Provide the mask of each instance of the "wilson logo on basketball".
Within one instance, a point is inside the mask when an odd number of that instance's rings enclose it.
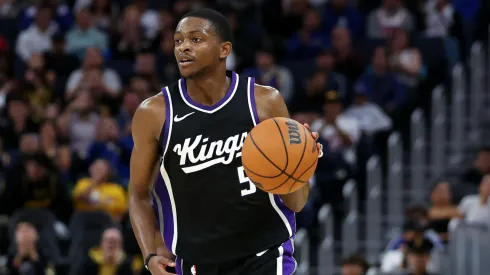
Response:
[[[292,144],[301,144],[301,135],[299,131],[298,126],[296,122],[292,120],[288,120],[285,124],[287,125],[289,129],[288,134],[289,132],[289,143]]]
[[[236,157],[240,157],[243,144],[247,134],[246,132],[229,137],[225,140],[219,140],[208,143],[208,138],[203,138],[203,136],[199,135],[194,138],[186,138],[182,144],[176,144],[173,149],[174,152],[180,156],[180,165],[183,166],[182,169],[186,174],[192,173],[203,170],[217,164],[230,164]]]

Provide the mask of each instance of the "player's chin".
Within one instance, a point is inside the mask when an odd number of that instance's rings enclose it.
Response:
[[[191,78],[196,73],[196,69],[189,66],[179,66],[179,71],[181,76],[185,78]]]

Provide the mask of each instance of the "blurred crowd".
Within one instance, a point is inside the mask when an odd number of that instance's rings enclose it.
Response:
[[[365,194],[365,163],[372,154],[386,155],[386,138],[394,130],[401,132],[406,145],[409,138],[408,119],[413,108],[420,107],[430,113],[429,100],[433,87],[448,80],[453,66],[468,54],[471,43],[477,39],[486,40],[488,35],[488,1],[468,0],[368,0],[258,0],[254,1],[154,0],[0,0],[0,213],[11,219],[6,229],[0,232],[0,255],[6,255],[3,271],[7,274],[53,274],[64,274],[69,270],[78,274],[138,274],[142,271],[141,257],[128,220],[128,200],[129,162],[132,149],[131,119],[139,103],[179,77],[173,54],[173,31],[181,15],[200,7],[212,7],[226,15],[234,31],[233,51],[227,62],[227,68],[257,79],[257,83],[277,87],[286,101],[293,118],[308,123],[318,132],[326,154],[319,162],[313,183],[314,192],[304,211],[298,215],[299,226],[311,230],[315,228],[316,211],[325,203],[332,205],[337,220],[343,217],[342,187],[350,179],[356,179],[361,194]],[[490,221],[490,212],[486,206],[490,190],[490,178],[483,176],[490,171],[490,149],[482,149],[473,168],[462,176],[462,181],[481,187],[478,194],[465,197],[457,207],[451,199],[451,185],[444,181],[438,182],[431,196],[432,208],[416,208],[409,211],[403,234],[390,247],[400,260],[396,268],[410,266],[417,275],[424,274],[430,249],[443,246],[447,239],[448,226],[461,218],[485,222]],[[81,242],[76,238],[77,224],[89,211],[98,211],[109,217],[111,221],[96,234],[94,241]],[[40,244],[46,230],[41,224],[53,219],[56,250],[62,255],[56,258]],[[344,275],[360,275],[369,266],[361,256],[354,256],[344,260]],[[64,255],[79,255],[80,264],[76,268],[61,260]],[[28,209],[48,209],[52,215],[41,212],[28,213]],[[415,255],[408,265],[404,256]]]

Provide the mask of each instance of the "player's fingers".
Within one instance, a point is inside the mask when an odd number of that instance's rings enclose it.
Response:
[[[313,132],[311,133],[313,138],[316,140],[318,140],[319,136],[320,135],[316,132]]]
[[[305,123],[303,124],[306,129],[311,133],[312,131],[310,126],[308,125],[310,124]]]
[[[166,266],[175,267],[175,262],[171,261],[171,260],[164,257],[159,257],[158,261],[159,263],[160,264]]]

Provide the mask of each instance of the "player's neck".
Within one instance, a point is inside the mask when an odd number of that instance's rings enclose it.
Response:
[[[215,70],[207,74],[190,79],[186,79],[186,87],[188,95],[195,101],[205,105],[211,106],[215,104],[221,100],[226,94],[229,88],[231,82],[230,78],[226,77],[226,73],[223,73],[222,70]]]

